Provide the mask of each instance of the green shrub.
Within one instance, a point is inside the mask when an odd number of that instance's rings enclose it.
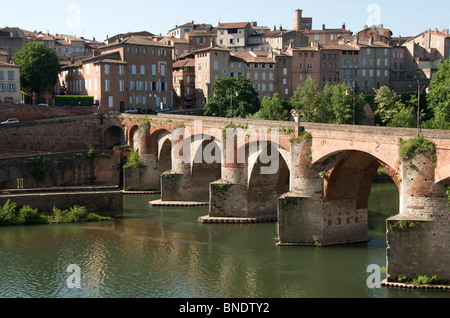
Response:
[[[58,106],[63,106],[67,105],[74,106],[90,106],[94,105],[94,98],[93,96],[65,95],[56,95],[55,98],[55,104]]]
[[[46,219],[38,213],[38,209],[34,209],[29,206],[25,206],[20,209],[17,217],[16,224],[41,224],[46,222]]]
[[[433,162],[437,163],[436,145],[422,136],[418,136],[420,137],[413,138],[407,141],[400,139],[399,146],[400,153],[400,157],[404,159],[410,159],[421,153],[426,153],[430,154],[430,158]]]
[[[0,207],[0,223],[1,225],[5,225],[14,224],[14,223],[17,219],[17,214],[16,209],[17,207],[16,203],[11,203],[9,199],[4,205],[3,207]]]
[[[142,162],[141,164],[139,153],[133,149],[131,152],[129,159],[128,157],[128,161],[124,166],[124,168],[138,168],[143,166]]]
[[[92,222],[112,220],[112,218],[99,215],[95,213],[89,213],[85,207],[75,206],[67,210],[62,210],[54,207],[50,215],[39,214],[38,209],[34,209],[29,206],[24,206],[17,212],[17,205],[8,200],[2,208],[0,205],[0,225],[19,225],[42,224],[84,222]]]

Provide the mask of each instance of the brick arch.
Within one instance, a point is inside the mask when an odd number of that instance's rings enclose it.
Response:
[[[133,125],[128,131],[127,137],[128,143],[129,146],[135,148],[133,149],[138,150],[140,147],[140,143],[139,126],[137,125]]]
[[[356,210],[367,209],[368,201],[375,176],[379,167],[383,166],[388,174],[396,185],[400,194],[401,184],[398,173],[388,165],[372,155],[368,153],[360,151],[346,151],[335,155],[334,160],[322,171],[327,171],[324,182],[324,201],[345,200],[356,200]]]
[[[169,130],[165,128],[160,128],[156,129],[151,129],[150,133],[149,134],[145,139],[143,146],[146,150],[145,152],[149,154],[159,154],[160,150],[160,145],[159,143],[162,138],[167,138],[167,136],[171,136],[172,132]]]
[[[116,146],[125,145],[126,143],[126,138],[124,130],[124,128],[113,124],[104,130],[103,135],[103,148],[106,149],[111,149],[115,147]]]
[[[270,217],[275,218],[277,214],[277,199],[283,194],[289,191],[290,177],[290,157],[285,148],[276,143],[268,142],[265,149],[259,149],[256,153],[249,154],[248,165],[248,190],[247,194],[248,210],[249,216],[254,217]],[[275,155],[278,160],[276,172],[267,174],[262,174],[262,167],[268,168],[272,163],[265,163],[261,162],[261,155],[263,151],[268,151],[270,158],[274,155],[271,151],[276,151]],[[275,148],[271,149],[271,144],[275,144]],[[248,143],[247,147],[251,147]]]
[[[312,153],[312,164],[322,162],[328,158],[340,153],[351,152],[357,152],[366,153],[377,159],[378,161],[383,163],[395,171],[399,168],[399,156],[398,141],[384,143],[380,141],[367,141],[363,142],[361,141],[357,142],[350,138],[347,140],[328,140],[324,138],[318,138],[313,136],[313,142],[311,151]]]

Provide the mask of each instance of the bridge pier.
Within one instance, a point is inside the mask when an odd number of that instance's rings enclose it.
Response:
[[[333,245],[351,243],[364,242],[368,241],[368,218],[367,201],[361,202],[358,196],[366,181],[363,177],[368,169],[373,170],[370,164],[360,167],[360,161],[367,158],[358,158],[358,160],[350,160],[352,169],[348,168],[342,169],[347,173],[341,176],[332,176],[333,170],[325,176],[326,163],[320,163],[312,164],[312,159],[310,155],[311,140],[305,139],[295,142],[291,146],[292,169],[291,180],[291,192],[279,197],[278,205],[279,246],[290,245],[314,245],[319,243],[323,245]],[[343,189],[334,193],[325,190],[325,185],[334,182],[334,186],[342,178],[346,178],[348,173],[356,179],[350,179],[350,183],[356,181],[353,188],[348,185],[340,185]],[[327,164],[332,166],[336,162],[332,162]],[[353,169],[358,166],[357,170]]]
[[[448,198],[442,182],[435,183],[435,162],[426,154],[418,154],[414,158],[402,161],[402,170],[401,201],[400,214],[387,220],[387,280],[395,283],[400,275],[413,279],[421,275],[425,275],[429,277],[436,275],[438,279],[450,280],[450,230],[450,226],[448,202]]]

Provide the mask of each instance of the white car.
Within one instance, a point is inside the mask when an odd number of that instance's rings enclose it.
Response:
[[[11,118],[11,119],[6,120],[8,121],[1,122],[2,125],[7,124],[16,124],[20,122],[19,119],[15,118]]]

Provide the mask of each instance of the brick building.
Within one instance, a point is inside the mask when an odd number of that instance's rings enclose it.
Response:
[[[20,86],[20,67],[7,62],[9,55],[7,52],[0,50],[0,103],[18,103],[21,101]]]
[[[64,66],[60,78],[60,83],[66,87],[68,94],[94,96],[94,100],[103,111],[122,111],[134,107],[142,109],[150,108],[154,110],[165,107],[172,107],[173,103],[172,96],[172,48],[144,37],[131,36],[99,48],[100,55],[85,59],[81,59]]]
[[[173,63],[173,80],[174,102],[174,109],[180,109],[191,108],[196,105],[195,82],[195,59],[192,53]]]

